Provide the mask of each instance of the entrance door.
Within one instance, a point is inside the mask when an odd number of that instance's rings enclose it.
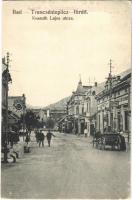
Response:
[[[83,123],[81,123],[81,134],[85,134],[84,133],[85,124]]]

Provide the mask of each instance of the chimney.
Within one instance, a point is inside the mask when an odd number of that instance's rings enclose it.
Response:
[[[97,87],[97,82],[95,82],[95,87]]]

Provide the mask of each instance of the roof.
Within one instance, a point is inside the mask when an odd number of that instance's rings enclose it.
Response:
[[[8,117],[11,118],[15,118],[13,119],[18,120],[19,118],[20,117],[13,112],[14,111],[8,110]]]
[[[85,91],[82,85],[82,82],[79,82],[76,90],[76,93],[84,93]]]
[[[62,122],[62,121],[68,117],[68,115],[67,115],[62,118],[58,120],[58,123]]]
[[[118,75],[122,78],[129,74],[131,74],[132,70],[131,68],[130,68],[126,70],[115,76],[119,76]]]
[[[98,94],[104,89],[105,83],[105,82],[101,83],[96,86],[93,86],[91,89],[91,91],[95,91],[96,94]]]
[[[122,89],[126,87],[130,86],[127,80],[131,77],[131,70],[129,69],[124,72],[125,73],[120,74],[121,78],[118,83],[115,84],[112,88],[112,92],[114,92],[120,90],[122,87]],[[110,91],[109,88],[107,91],[104,87],[103,90],[100,91],[100,93],[98,93],[96,97],[98,98],[96,99],[99,99],[103,97],[104,96],[109,95]],[[118,76],[117,74],[116,78]]]
[[[23,98],[23,96],[8,96],[8,99],[14,99]]]
[[[79,81],[77,88],[75,92],[75,94],[83,94],[91,88],[93,86],[85,86],[87,85],[83,86],[82,83],[82,81]]]

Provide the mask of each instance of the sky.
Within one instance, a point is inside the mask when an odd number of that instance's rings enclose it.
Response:
[[[71,95],[76,88],[79,80],[79,74],[81,74],[83,85],[93,84],[94,81],[103,82],[108,75],[109,71],[109,60],[112,59],[113,70],[113,74],[117,74],[129,68],[131,63],[131,22],[130,1],[92,1],[82,2],[76,1],[68,2],[55,1],[57,2],[49,1],[41,2],[43,1],[5,1],[3,4],[3,18],[2,51],[3,57],[8,51],[10,54],[10,71],[12,78],[12,83],[9,88],[9,95],[15,96],[25,94],[27,103],[33,106],[37,106],[41,107],[54,103],[63,98]],[[64,9],[72,11],[75,9],[79,10],[86,9],[88,10],[88,14],[81,15],[69,14],[75,19],[70,21],[36,20],[32,20],[31,9],[44,10],[53,10]],[[20,10],[22,9],[23,14],[21,15],[13,14],[13,9]]]

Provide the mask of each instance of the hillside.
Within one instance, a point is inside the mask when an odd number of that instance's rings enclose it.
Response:
[[[63,109],[67,108],[66,107],[66,104],[69,99],[70,99],[70,95],[69,97],[66,97],[57,102],[53,104],[47,105],[49,106],[44,107],[44,110],[46,108],[47,110],[47,108],[60,110]]]

